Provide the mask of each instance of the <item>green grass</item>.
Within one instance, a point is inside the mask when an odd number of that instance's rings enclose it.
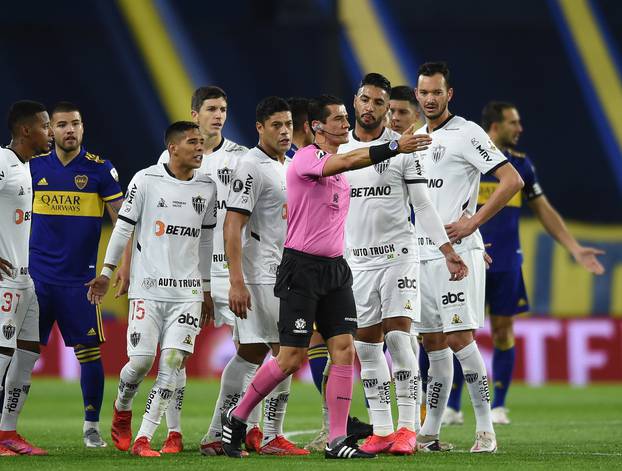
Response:
[[[496,427],[499,449],[496,455],[470,455],[468,451],[473,441],[474,423],[468,400],[465,396],[465,425],[448,427],[443,430],[442,439],[456,444],[456,450],[439,455],[421,454],[410,457],[383,456],[373,461],[326,461],[320,453],[301,458],[254,456],[241,460],[234,460],[223,457],[207,458],[198,454],[198,444],[209,423],[218,388],[215,382],[193,381],[188,384],[183,416],[183,424],[186,449],[182,454],[154,459],[141,459],[116,451],[111,445],[108,432],[111,418],[111,404],[115,394],[116,378],[108,378],[102,424],[105,437],[110,445],[107,449],[87,450],[82,445],[81,399],[79,385],[52,379],[35,379],[19,426],[21,433],[36,444],[49,450],[51,456],[0,458],[0,469],[79,469],[85,471],[101,469],[119,469],[180,470],[200,467],[232,470],[245,468],[254,470],[303,469],[405,469],[413,466],[438,469],[477,468],[575,469],[622,468],[622,387],[605,385],[576,388],[559,385],[536,388],[515,385],[510,394],[512,425]],[[286,433],[319,429],[321,419],[319,397],[312,385],[298,383],[293,386],[286,423]],[[149,377],[135,401],[133,431],[138,429],[146,394],[153,380]],[[355,385],[355,397],[353,401],[353,414],[366,419],[361,397],[361,387]],[[314,433],[295,434],[294,440],[304,444]],[[153,441],[158,447],[165,436],[162,425]]]

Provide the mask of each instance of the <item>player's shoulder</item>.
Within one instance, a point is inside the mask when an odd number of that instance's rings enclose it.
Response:
[[[99,155],[86,151],[85,155],[84,156],[88,163],[89,162],[90,162],[94,165],[102,165],[106,164],[107,160],[104,159]]]
[[[197,171],[195,175],[194,183],[197,185],[208,187],[212,186],[216,187],[216,183],[214,179],[209,175],[205,173],[198,171]]]
[[[401,134],[387,127],[386,127],[381,135],[378,139],[378,141],[383,142],[389,142],[394,140],[398,140],[401,138]]]
[[[165,177],[166,173],[165,169],[163,164],[155,164],[140,170],[135,174],[134,179],[136,181],[152,181],[154,180],[159,181]]]
[[[50,151],[33,156],[31,160],[30,159],[31,164],[36,161],[40,162],[44,162],[46,160],[52,157],[52,152],[50,149]],[[6,149],[2,148],[3,151],[9,149]]]
[[[297,159],[308,158],[314,158],[320,160],[325,156],[329,154],[314,143],[309,145],[298,149],[295,159],[292,159],[292,162],[295,166]]]
[[[222,151],[226,153],[237,155],[242,155],[246,154],[249,150],[248,148],[242,145],[236,143],[224,137],[224,141],[222,147]]]
[[[521,152],[515,149],[508,148],[506,151],[509,156],[526,161],[527,159],[527,154],[523,152]]]

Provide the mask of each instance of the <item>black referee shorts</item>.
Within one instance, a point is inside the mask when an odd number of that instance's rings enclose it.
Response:
[[[279,328],[280,344],[284,346],[308,348],[314,324],[325,339],[344,334],[354,334],[357,328],[355,303],[352,288],[352,272],[343,257],[331,258],[312,255],[286,248],[278,271],[274,290],[275,296],[280,297]]]

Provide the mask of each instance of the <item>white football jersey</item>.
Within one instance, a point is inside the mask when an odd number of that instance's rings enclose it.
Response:
[[[270,157],[258,147],[254,147],[239,161],[234,173],[227,200],[227,210],[240,212],[250,216],[242,235],[242,244],[243,258],[242,263],[245,282],[253,284],[274,284],[278,267],[281,261],[287,228],[286,197],[286,170],[289,162],[287,158],[284,163]]]
[[[29,244],[32,210],[32,181],[28,162],[24,163],[19,159],[13,150],[6,148],[0,148],[0,219],[0,257],[11,263],[13,267],[11,277],[2,272],[0,286],[12,288],[29,288],[33,283],[28,272]]]
[[[212,263],[211,268],[211,276],[229,276],[228,267],[224,251],[223,226],[226,213],[226,199],[229,192],[229,186],[232,174],[238,159],[248,152],[248,148],[237,144],[223,137],[221,144],[213,150],[211,154],[203,156],[203,160],[199,170],[208,175],[216,182],[218,198],[217,205],[217,223],[214,230]],[[168,150],[165,150],[158,159],[158,163],[168,163],[170,159]]]
[[[410,215],[409,196],[406,182],[425,184],[421,166],[414,154],[401,154],[372,166],[348,172],[347,177],[351,187],[350,207],[346,223],[346,259],[352,270],[359,270],[383,267],[390,263],[418,260],[418,250],[413,227],[409,219]],[[385,128],[381,135],[373,141],[361,142],[351,130],[349,142],[340,146],[338,152],[343,153],[359,148],[382,144],[400,138],[399,134],[389,129]]]
[[[480,174],[493,172],[508,161],[503,154],[497,149],[483,129],[475,123],[458,116],[452,116],[431,133],[432,143],[426,151],[417,152],[424,169],[424,173],[427,178],[430,197],[444,224],[455,222],[465,213],[470,217],[476,212],[480,178]],[[415,228],[420,250],[420,260],[429,260],[439,258],[443,256],[419,224],[415,221]],[[454,244],[454,248],[458,253],[475,248],[484,250],[483,241],[478,229],[473,234]],[[416,133],[427,133],[427,126],[423,126]]]
[[[135,226],[133,242],[129,297],[162,301],[203,301],[202,279],[199,267],[200,236],[202,230],[212,230],[216,224],[216,183],[209,177],[197,171],[190,181],[181,181],[174,177],[164,164],[157,164],[140,171],[134,176],[128,187],[125,199],[118,218]]]

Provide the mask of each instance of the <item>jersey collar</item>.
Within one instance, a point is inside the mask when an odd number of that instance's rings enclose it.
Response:
[[[81,149],[78,155],[71,160],[67,165],[63,165],[62,161],[61,161],[56,152],[56,151],[55,147],[52,148],[51,153],[54,157],[58,163],[60,165],[65,168],[66,168],[73,165],[73,164],[81,159],[85,156],[87,152],[84,146],[81,146]]]
[[[172,177],[174,179],[180,181],[192,181],[194,178],[196,174],[196,170],[194,173],[193,171],[193,176],[187,180],[182,180],[177,178],[172,172],[166,163],[163,163],[163,165],[168,175]]]
[[[431,131],[429,129],[428,125],[426,125],[426,133],[434,132],[441,129],[442,128],[452,119],[456,116],[451,114],[450,114],[446,120],[444,121]]]
[[[384,126],[381,129],[380,133],[371,140],[374,141],[380,138],[384,133],[386,129]],[[357,141],[361,142],[359,137],[356,135],[355,130],[354,128],[352,131],[352,137]]]

